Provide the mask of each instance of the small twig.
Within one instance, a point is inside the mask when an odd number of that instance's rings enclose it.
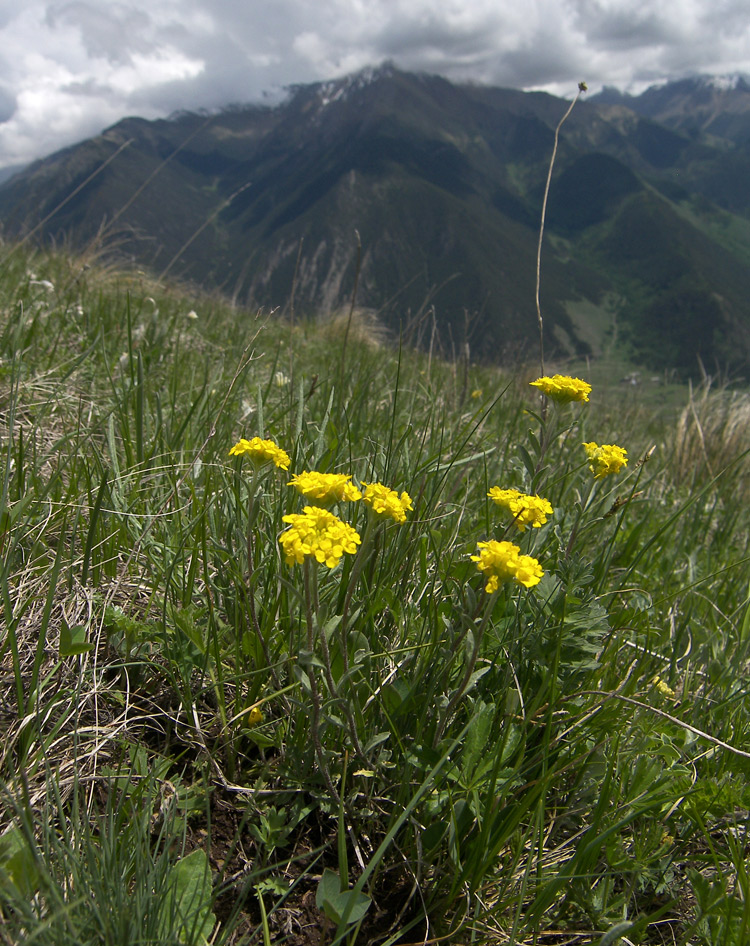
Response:
[[[355,275],[350,307],[342,348],[341,359],[341,377],[343,380],[343,375],[347,345],[354,312],[361,267],[361,254],[362,246],[359,231],[355,229],[355,233],[357,244],[357,252],[355,270]]]
[[[544,376],[543,322],[540,303],[541,261],[541,255],[547,204],[553,169],[557,151],[560,129],[571,113],[581,94],[587,90],[586,82],[579,82],[578,87],[578,92],[555,129],[553,150],[550,161],[542,206],[537,254],[536,275],[536,286],[535,299],[539,331],[540,363],[541,375]]]
[[[302,251],[303,247],[304,237],[300,237],[291,286],[289,305],[289,377],[293,382],[294,376],[294,347],[295,297]]]
[[[750,752],[739,749],[699,729],[660,709],[613,691],[588,690],[579,692],[582,696],[584,694],[615,698],[649,711],[702,738],[721,748],[741,757],[750,759]]]
[[[302,250],[303,248],[304,237],[301,237],[299,242],[292,282],[290,294],[289,308],[290,312],[290,333],[293,329],[294,325],[294,306],[297,282]]]

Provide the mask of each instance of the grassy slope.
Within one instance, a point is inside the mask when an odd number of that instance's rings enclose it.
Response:
[[[749,407],[742,395],[706,392],[680,418],[671,406],[660,416],[642,390],[596,383],[590,404],[551,409],[544,420],[524,378],[383,348],[359,322],[346,337],[342,327],[279,323],[72,259],[3,248],[0,337],[0,409],[3,413],[0,513],[4,745],[2,749],[1,936],[9,944],[33,931],[37,943],[204,942],[216,918],[216,942],[390,942],[448,935],[448,942],[530,942],[557,929],[586,942],[744,944],[750,931],[744,858],[749,708],[742,680],[750,649],[747,470],[740,437]],[[226,455],[239,436],[273,436],[291,457],[290,471],[337,471],[409,491],[414,506],[405,523],[368,524],[363,503],[341,504],[337,512],[363,534],[363,546],[337,568],[283,564],[276,538],[302,502],[280,470],[251,475],[251,463]],[[488,538],[514,541],[540,561],[546,576],[528,591],[510,582],[490,597],[470,555]],[[547,496],[556,512],[547,525],[520,533],[486,497],[493,484]],[[583,461],[582,440],[627,446],[629,469],[595,483]]]

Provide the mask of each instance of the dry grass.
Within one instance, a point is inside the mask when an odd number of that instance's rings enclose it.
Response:
[[[683,409],[669,443],[672,453],[672,468],[675,483],[692,487],[714,477],[721,471],[738,463],[750,469],[750,462],[748,432],[750,428],[750,394],[726,389],[711,390],[711,384],[707,381],[696,394],[691,387],[688,405]]]
[[[389,337],[387,328],[380,322],[373,310],[364,308],[354,308],[349,322],[349,308],[334,311],[321,322],[319,328],[322,337],[336,343],[340,343],[341,339],[347,334],[347,325],[349,342],[355,345],[364,345],[373,350],[381,349],[387,342]]]

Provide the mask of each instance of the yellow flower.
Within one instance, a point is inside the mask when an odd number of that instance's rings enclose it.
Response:
[[[594,442],[582,443],[589,461],[589,467],[595,478],[600,479],[608,475],[618,473],[622,467],[627,466],[627,451],[618,445],[604,444],[600,446]]]
[[[355,501],[361,499],[362,495],[356,487],[350,482],[352,475],[344,474],[332,474],[306,471],[293,476],[288,485],[295,487],[302,496],[319,506],[329,506],[336,502],[345,501]]]
[[[259,466],[267,462],[272,462],[279,468],[289,470],[290,459],[287,453],[276,445],[272,440],[266,440],[256,437],[249,440],[242,438],[229,450],[229,456],[240,456],[247,455],[255,465]]]
[[[537,559],[529,555],[521,554],[516,561],[514,580],[519,584],[529,589],[539,583],[544,573]]]
[[[549,501],[536,495],[528,495],[514,489],[501,489],[495,485],[487,495],[499,506],[508,510],[513,517],[516,527],[521,531],[525,531],[527,526],[538,528],[547,521],[547,517],[553,514],[553,509]]]
[[[471,398],[474,399],[478,399],[482,397],[483,393],[483,389],[476,389],[471,392]]]
[[[658,691],[658,692],[667,697],[674,699],[676,695],[675,691],[658,675],[652,678],[651,683]]]
[[[505,541],[478,542],[479,555],[471,556],[471,560],[477,563],[477,568],[487,577],[486,592],[491,594],[497,590],[500,582],[512,580],[525,587],[530,588],[539,583],[544,573],[538,561],[533,557],[521,554],[518,545]]]
[[[318,506],[305,506],[302,514],[291,514],[283,517],[283,521],[290,524],[290,528],[281,533],[279,540],[283,550],[287,564],[302,563],[308,555],[332,569],[338,564],[344,553],[355,554],[357,546],[361,543],[360,537],[354,528],[343,522],[331,512]]]
[[[264,720],[264,716],[260,708],[256,706],[251,709],[246,718],[248,727],[252,727],[261,724]]]
[[[588,402],[591,385],[580,379],[557,374],[551,377],[543,376],[529,383],[551,399],[560,403],[566,403],[575,401]]]
[[[363,483],[365,490],[363,500],[379,517],[390,517],[399,524],[403,524],[406,520],[406,512],[413,510],[412,500],[406,492],[402,492],[400,496],[397,492],[379,483]]]

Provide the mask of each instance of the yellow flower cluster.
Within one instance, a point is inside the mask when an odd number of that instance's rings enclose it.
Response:
[[[523,532],[527,526],[538,528],[547,521],[547,517],[553,515],[553,509],[549,501],[536,495],[526,495],[515,489],[503,489],[493,486],[487,495],[499,506],[508,510],[513,517],[514,522],[518,529]]]
[[[519,546],[506,541],[489,540],[491,541],[478,543],[479,555],[471,556],[471,560],[477,563],[477,569],[487,577],[486,592],[491,594],[497,590],[500,582],[512,580],[525,587],[530,588],[539,583],[544,573],[538,561],[533,557],[521,554]]]
[[[329,511],[318,506],[305,506],[302,514],[291,514],[283,517],[283,521],[291,525],[279,537],[287,565],[303,562],[306,557],[311,556],[328,567],[333,568],[338,564],[344,553],[355,554],[361,539],[356,530]]]
[[[351,475],[345,474],[334,474],[305,471],[292,477],[288,485],[295,487],[302,496],[319,506],[327,507],[336,502],[345,501],[355,501],[362,498],[362,494],[351,482]]]
[[[589,467],[595,478],[600,479],[619,472],[621,468],[627,465],[627,451],[618,445],[604,444],[600,446],[596,442],[583,443],[589,463]]]
[[[651,683],[658,691],[658,692],[667,697],[674,699],[676,695],[675,691],[659,676],[657,675],[652,678]]]
[[[580,379],[557,374],[550,377],[546,376],[541,377],[534,381],[530,382],[531,386],[538,388],[545,396],[559,403],[577,402],[588,402],[591,385]]]
[[[389,517],[399,524],[403,524],[406,520],[406,512],[413,510],[412,500],[406,492],[402,492],[400,496],[397,492],[379,483],[362,483],[365,490],[363,500],[372,510],[375,514],[383,518]]]
[[[267,462],[272,462],[279,468],[289,470],[290,459],[287,453],[272,441],[255,437],[250,440],[242,438],[230,449],[229,455],[236,456],[247,455],[255,465],[259,466]]]

